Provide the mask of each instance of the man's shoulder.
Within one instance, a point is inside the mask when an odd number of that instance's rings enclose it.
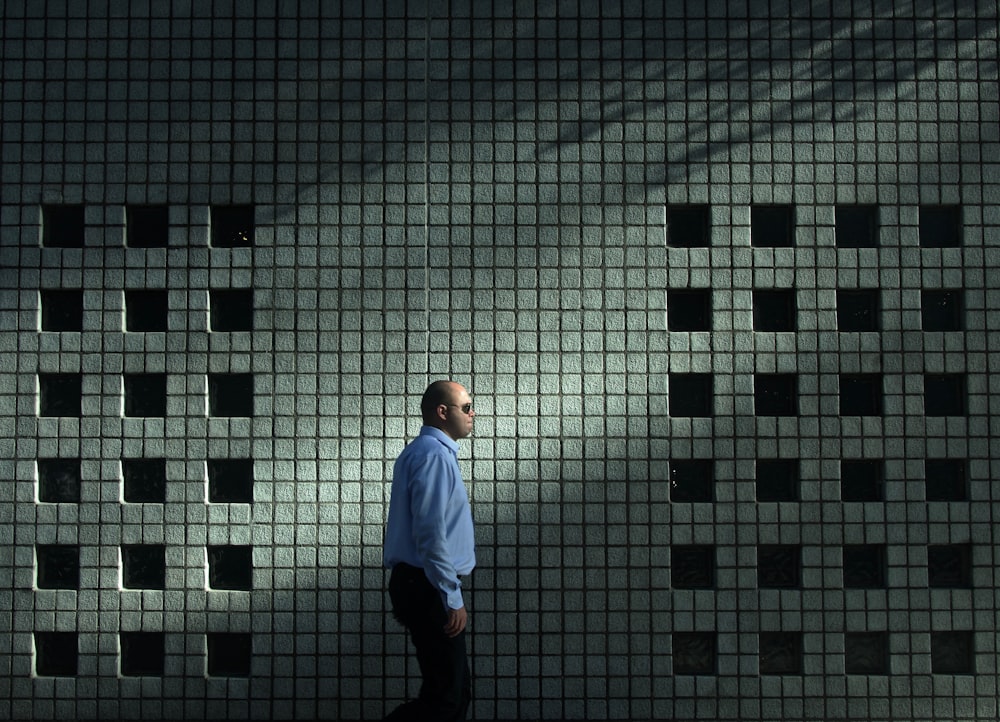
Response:
[[[430,434],[421,434],[411,440],[406,446],[403,453],[432,455],[440,453],[443,454],[448,453],[448,449],[442,441],[435,436]]]

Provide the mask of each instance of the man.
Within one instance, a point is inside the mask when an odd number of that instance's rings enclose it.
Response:
[[[461,577],[470,573],[475,565],[473,524],[468,497],[457,462],[458,440],[471,434],[474,414],[469,393],[460,384],[450,381],[435,381],[427,388],[421,400],[422,426],[419,436],[408,444],[395,462],[384,548],[384,565],[391,570],[389,592],[395,617],[407,628],[415,648],[423,680],[418,698],[400,706],[384,719],[426,722],[464,722],[471,697],[470,673],[466,655],[465,631],[468,616],[462,595]]]

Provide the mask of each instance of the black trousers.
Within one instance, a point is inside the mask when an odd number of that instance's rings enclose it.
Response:
[[[389,593],[395,618],[405,626],[414,645],[422,677],[422,685],[417,699],[405,703],[384,718],[396,722],[408,721],[431,722],[464,722],[471,697],[471,677],[467,660],[465,631],[450,639],[443,631],[448,615],[439,591],[432,586],[421,569],[404,564],[397,564],[392,571],[389,584]]]

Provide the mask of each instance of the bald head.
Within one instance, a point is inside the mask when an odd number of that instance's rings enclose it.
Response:
[[[464,437],[471,433],[474,413],[471,408],[471,397],[462,385],[450,380],[440,380],[430,383],[421,400],[421,413],[424,424],[440,429],[456,440]]]

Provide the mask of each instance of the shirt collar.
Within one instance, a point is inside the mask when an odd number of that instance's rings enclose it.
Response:
[[[437,428],[429,425],[421,426],[420,435],[433,437],[449,449],[453,454],[457,455],[459,444],[444,432]]]

